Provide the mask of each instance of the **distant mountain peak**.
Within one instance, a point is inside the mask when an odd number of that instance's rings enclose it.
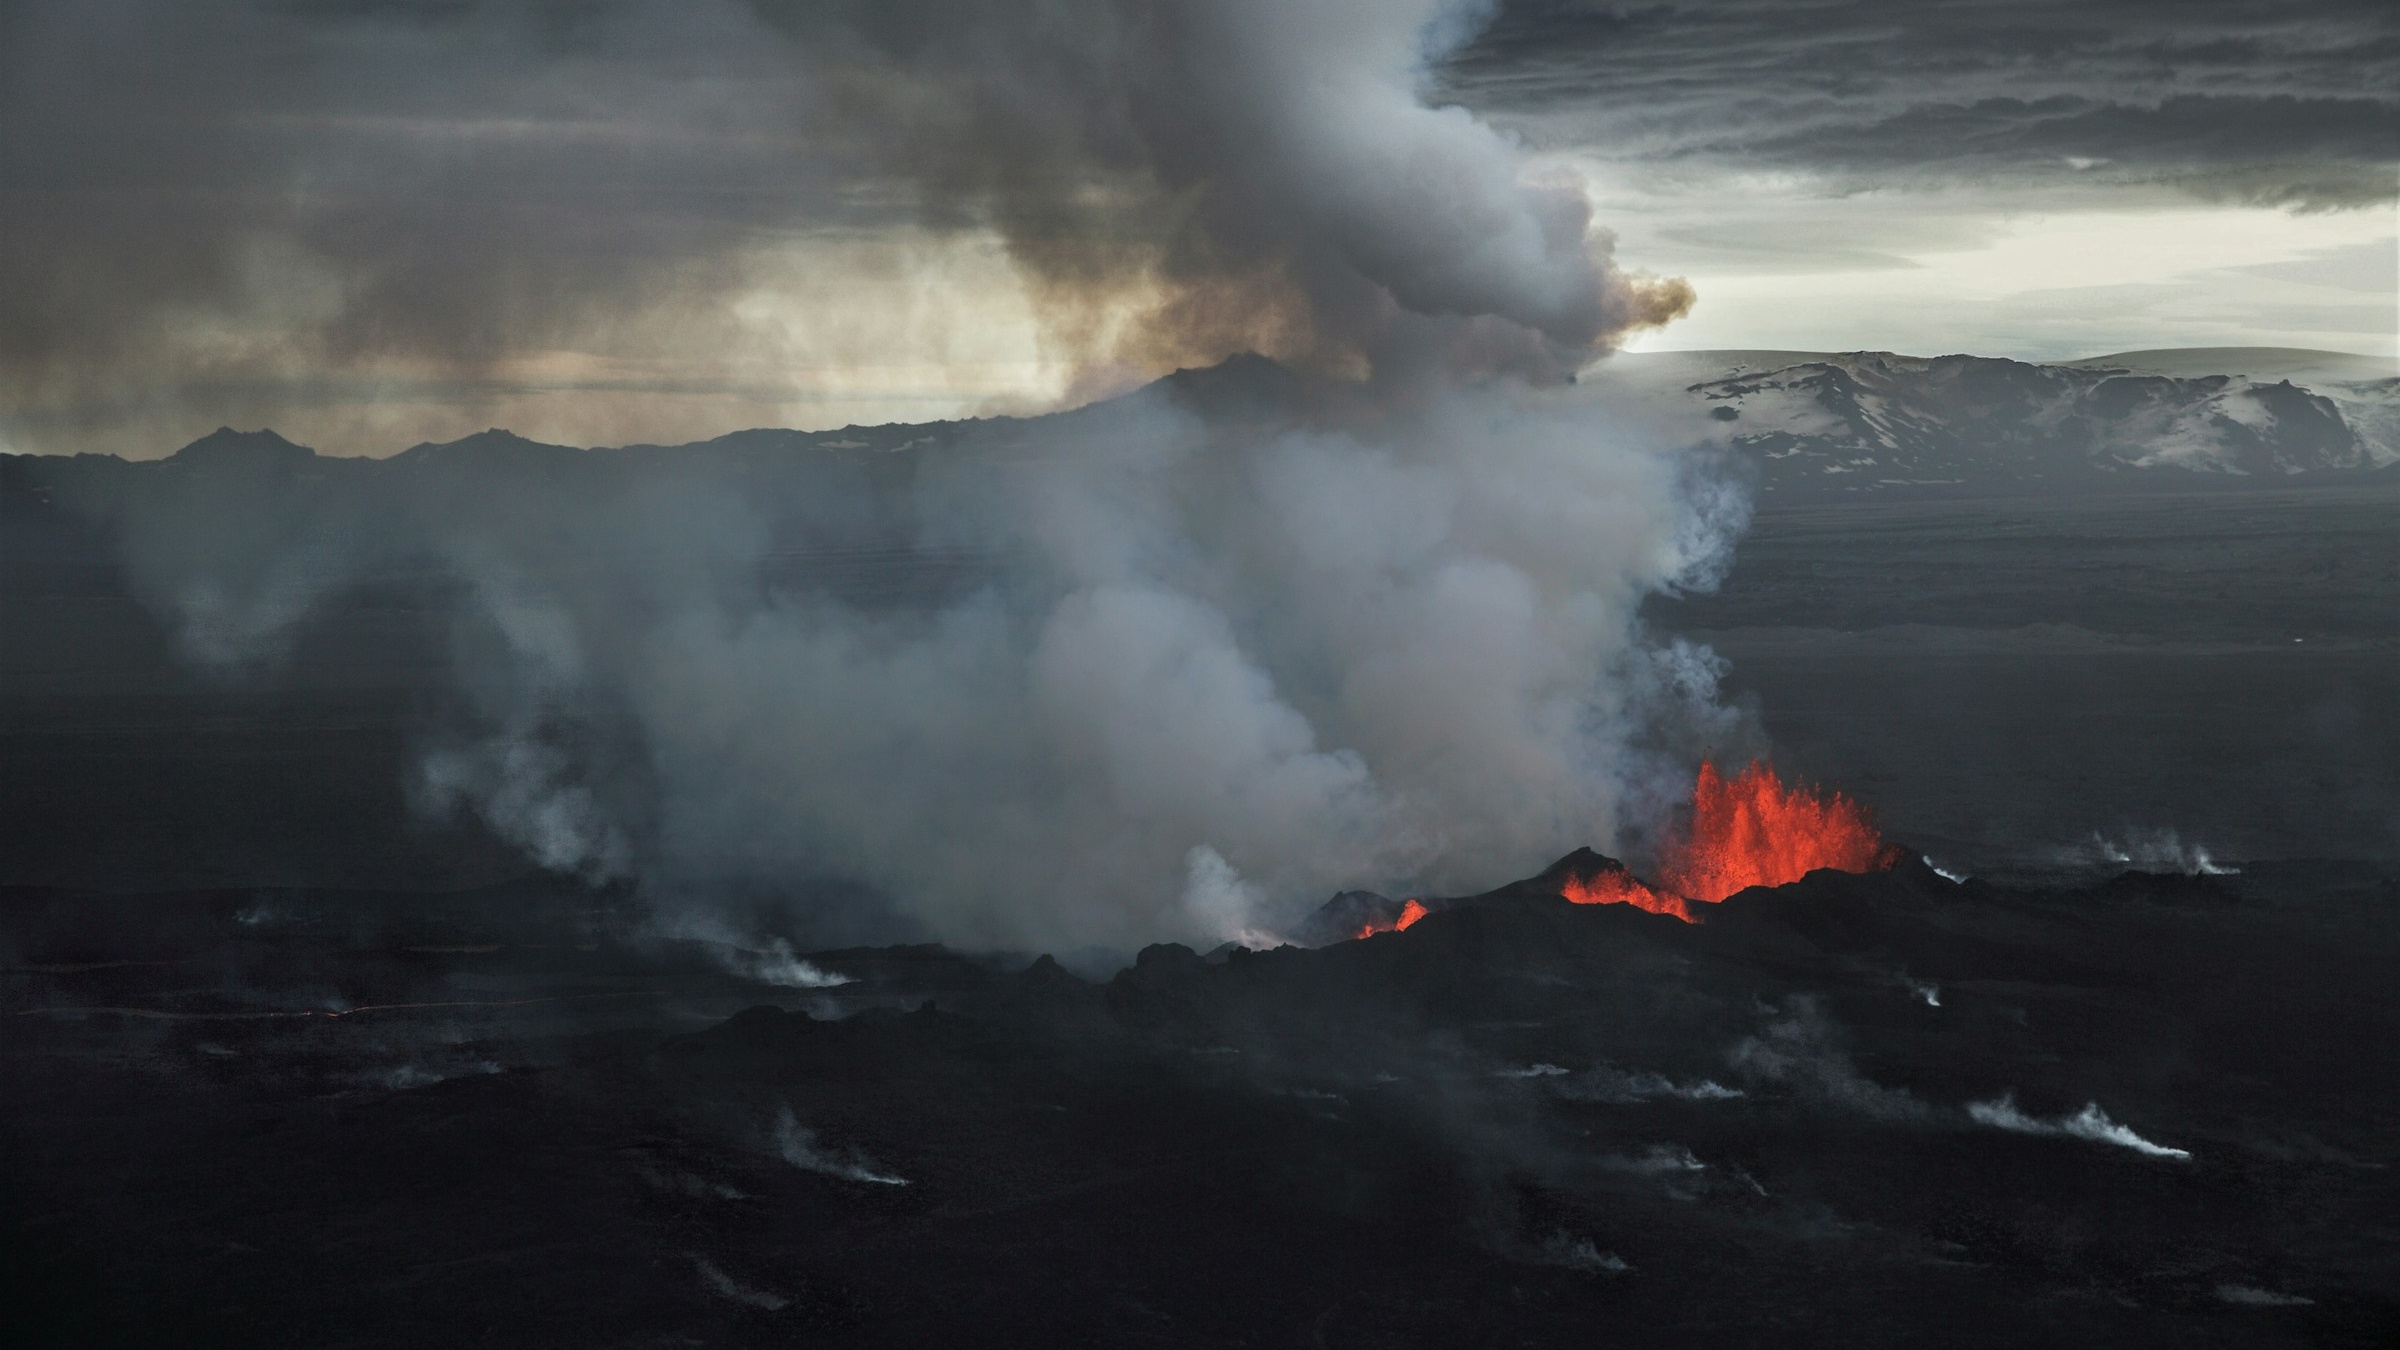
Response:
[[[2320,393],[2281,377],[2218,373],[2178,375],[2111,365],[2045,365],[1960,354],[1925,358],[1873,352],[1827,353],[1774,368],[1746,368],[1683,386],[1736,446],[1758,458],[1765,492],[1845,495],[1894,489],[1959,489],[1971,484],[2101,482],[2143,470],[2280,480],[2296,474],[2371,472],[2400,460],[2388,432],[2390,399],[2374,390],[2335,385]],[[1685,370],[1701,374],[1697,358],[1686,357]]]
[[[1245,350],[1209,367],[1181,368],[1146,387],[1162,391],[1196,411],[1208,416],[1273,414],[1292,410],[1309,397],[1319,382],[1267,356]]]
[[[188,444],[170,457],[172,462],[197,467],[213,467],[234,465],[287,466],[314,460],[318,456],[312,448],[293,443],[270,429],[247,432],[222,427]]]
[[[586,452],[580,448],[536,441],[504,428],[490,428],[449,442],[421,442],[393,457],[395,461],[419,462],[434,461],[446,462],[460,458],[518,460],[559,456],[583,456]]]

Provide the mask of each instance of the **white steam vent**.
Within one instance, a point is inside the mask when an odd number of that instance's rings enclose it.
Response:
[[[2047,1120],[2031,1117],[2018,1108],[2011,1092],[1992,1101],[1971,1103],[1966,1108],[1968,1115],[1978,1123],[2018,1133],[2068,1136],[2114,1145],[2156,1158],[2187,1161],[2193,1156],[2189,1151],[2152,1142],[2126,1126],[2112,1121],[2097,1103],[2088,1103],[2073,1116]]]

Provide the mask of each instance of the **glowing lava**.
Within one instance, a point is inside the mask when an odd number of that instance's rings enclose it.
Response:
[[[1765,763],[1755,761],[1729,781],[1704,761],[1695,787],[1693,819],[1689,837],[1665,859],[1661,878],[1678,893],[1715,903],[1747,887],[1784,885],[1822,867],[1854,873],[1887,870],[1899,862],[1902,850],[1884,843],[1863,806],[1838,793],[1823,795],[1804,787],[1786,788]]]
[[[1694,922],[1689,901],[1716,903],[1748,887],[1784,885],[1822,867],[1849,872],[1889,870],[1904,854],[1881,839],[1864,807],[1839,793],[1823,794],[1806,787],[1786,787],[1767,764],[1755,761],[1730,780],[1705,761],[1698,772],[1689,834],[1666,849],[1659,874],[1665,888],[1654,888],[1620,869],[1568,880],[1561,893],[1574,904],[1627,903]]]
[[[1562,889],[1563,897],[1575,904],[1627,903],[1654,913],[1669,914],[1689,922],[1694,921],[1684,896],[1658,890],[1644,883],[1622,868],[1615,868],[1584,877],[1570,877]]]
[[[1428,914],[1429,910],[1420,900],[1412,898],[1405,901],[1397,919],[1390,921],[1370,920],[1354,934],[1354,938],[1362,939],[1379,933],[1405,930]]]

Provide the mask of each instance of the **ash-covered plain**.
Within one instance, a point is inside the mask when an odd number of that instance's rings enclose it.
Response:
[[[623,902],[552,885],[411,897],[260,891],[105,898],[13,891],[8,1137],[13,1320],[43,1344],[1563,1345],[1625,1337],[1657,1344],[2382,1344],[2393,1332],[2395,1090],[2390,874],[2358,865],[2269,863],[2227,878],[2144,875],[2036,890],[1948,880],[1920,863],[1736,894],[1696,925],[1629,906],[1566,904],[1561,880],[1598,860],[1572,856],[1539,878],[1440,906],[1404,930],[1303,950],[1151,948],[1102,981],[1056,963],[918,947],[759,953],[745,978],[700,945],[634,937]]]

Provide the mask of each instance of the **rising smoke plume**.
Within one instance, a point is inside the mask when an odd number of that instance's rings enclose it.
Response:
[[[1251,350],[1319,366],[1484,365],[1568,372],[1628,329],[1670,320],[1692,300],[1682,283],[1637,281],[1616,270],[1576,186],[1529,182],[1513,143],[1460,108],[1431,108],[1421,99],[1428,66],[1480,27],[1489,5],[1336,0],[1062,4],[1027,18],[962,0],[899,7],[783,5],[764,12],[841,56],[825,67],[836,101],[909,151],[898,163],[937,202],[993,220],[1051,305],[1061,339],[1154,370]]]
[[[939,366],[993,315],[948,313],[938,260],[994,239],[1029,295],[1045,361],[1075,389],[1103,390],[1252,349],[1318,370],[1407,375],[1440,365],[1567,373],[1632,329],[1682,313],[1689,289],[1620,272],[1577,186],[1529,181],[1513,142],[1461,109],[1423,102],[1426,65],[1475,32],[1483,6],[1428,0],[1060,0],[1031,9],[942,0],[884,3],[734,0],[436,5],[231,3],[199,15],[167,0],[52,1],[0,9],[0,438],[75,449],[123,420],[256,407],[259,387],[289,387],[293,401],[356,404],[381,386],[397,394],[355,430],[411,425],[410,397],[472,407],[562,383],[625,417],[701,378],[737,399],[792,384],[794,364],[836,369],[902,342],[916,364]],[[809,271],[854,270],[863,258],[890,273],[881,287],[845,288]]]
[[[1706,649],[1646,642],[1636,612],[1650,593],[1713,583],[1748,510],[1742,494],[1557,381],[1634,326],[1671,317],[1689,294],[1619,273],[1579,191],[1529,181],[1513,145],[1460,110],[1425,107],[1416,88],[1427,58],[1473,27],[1469,10],[1316,0],[1297,4],[1065,4],[1028,27],[969,5],[765,9],[818,80],[812,95],[921,210],[988,219],[1044,297],[1057,334],[1095,371],[1264,347],[1317,372],[1306,379],[1256,359],[1213,372],[1231,400],[1165,387],[1060,417],[953,428],[902,455],[735,439],[704,452],[578,452],[491,435],[328,473],[289,447],[234,437],[113,504],[135,582],[178,617],[189,655],[226,669],[269,660],[292,618],[376,568],[432,568],[459,585],[455,699],[425,748],[415,789],[428,811],[471,810],[545,866],[595,879],[634,878],[667,905],[827,878],[869,887],[906,920],[952,941],[1041,944],[1256,939],[1346,885],[1488,885],[1585,843],[1613,846],[1680,796],[1698,750],[1740,738]],[[865,596],[837,582],[844,558],[962,559],[963,579]]]

